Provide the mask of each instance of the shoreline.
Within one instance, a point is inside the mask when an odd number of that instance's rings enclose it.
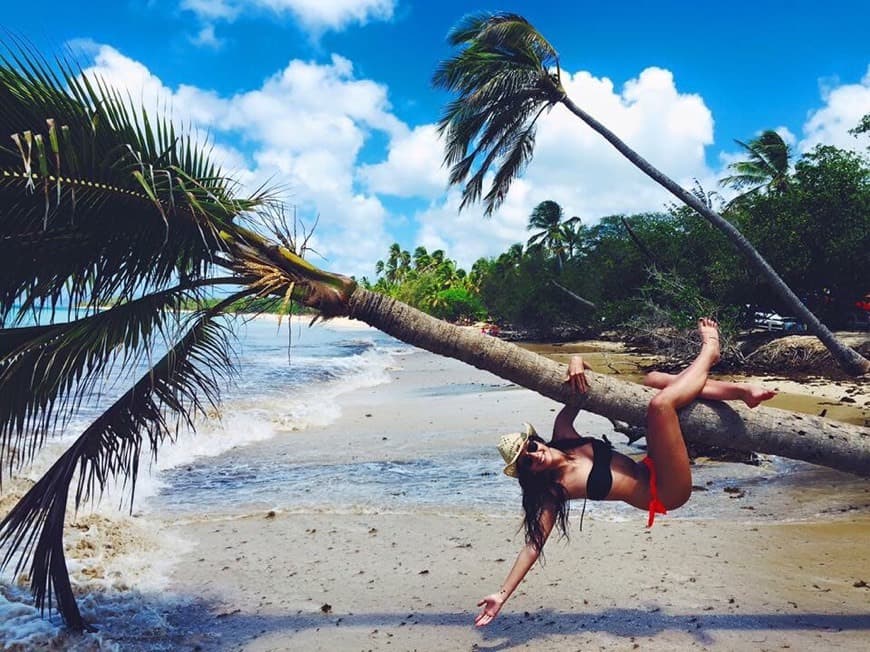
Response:
[[[798,371],[775,369],[766,374],[755,369],[744,372],[732,372],[712,374],[714,378],[762,385],[774,389],[779,395],[766,404],[777,408],[825,417],[857,425],[870,426],[870,382],[862,378],[835,377]],[[516,345],[549,358],[566,364],[572,354],[581,354],[591,365],[591,369],[599,373],[622,376],[626,380],[643,383],[643,368],[653,366],[659,358],[655,354],[633,350],[623,341],[591,339],[575,341],[553,342],[517,341]],[[316,325],[337,330],[377,330],[363,322],[339,316]],[[838,336],[847,340],[850,346],[857,346],[864,342],[870,342],[870,333],[837,332]],[[307,326],[311,319],[294,315],[293,322],[300,326]],[[278,315],[263,314],[255,318],[278,321]],[[791,341],[812,336],[788,336]]]
[[[800,370],[774,369],[765,373],[753,368],[745,371],[737,370],[713,375],[714,377],[744,382],[779,386],[777,390],[785,393],[810,395],[839,402],[844,396],[853,400],[845,401],[857,409],[870,408],[870,383],[863,379],[810,373]],[[643,374],[639,367],[653,365],[659,357],[653,353],[635,350],[624,341],[591,339],[560,342],[518,341],[513,343],[522,348],[565,363],[571,355],[578,353],[599,361],[598,367],[592,369],[601,373],[614,373],[627,376],[628,380],[642,381]],[[378,330],[364,322],[346,317],[335,317],[324,321],[319,321],[314,325],[337,330]],[[853,347],[870,342],[870,333],[841,332],[837,331],[836,335]],[[289,322],[298,327],[308,327],[311,318],[295,315],[291,317],[281,316],[282,323]],[[264,313],[254,318],[279,322],[279,315]],[[817,340],[812,336],[785,336],[789,340]],[[479,330],[472,325],[465,327]]]

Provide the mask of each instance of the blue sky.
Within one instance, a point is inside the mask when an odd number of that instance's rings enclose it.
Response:
[[[313,262],[342,273],[373,276],[374,263],[394,240],[406,248],[441,248],[465,266],[528,238],[525,226],[532,207],[549,198],[589,224],[608,214],[662,209],[670,198],[619,158],[600,138],[558,106],[540,122],[535,159],[499,211],[488,221],[477,206],[458,213],[458,191],[447,189],[441,146],[433,127],[447,96],[431,87],[430,78],[438,62],[450,54],[444,35],[464,14],[478,11],[507,10],[524,14],[559,50],[564,84],[571,96],[654,164],[686,186],[697,179],[710,191],[739,152],[733,139],[749,140],[768,127],[779,130],[799,155],[821,142],[862,150],[867,146],[846,134],[870,108],[870,56],[866,28],[870,21],[870,4],[856,1],[762,0],[751,2],[503,2],[494,5],[448,0],[180,0],[73,2],[43,1],[37,16],[27,3],[6,3],[0,25],[48,54],[71,47],[82,65],[127,88],[147,106],[169,106],[175,119],[206,130],[224,167],[253,188],[265,181],[280,184],[306,224],[319,220],[313,241],[322,257]]]

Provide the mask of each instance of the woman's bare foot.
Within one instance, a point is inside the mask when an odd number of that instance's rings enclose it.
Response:
[[[712,357],[711,366],[719,362],[721,356],[720,352],[718,324],[714,320],[707,318],[701,318],[698,322],[698,330],[702,344],[702,351],[706,349]]]
[[[743,387],[744,393],[742,399],[749,408],[757,407],[760,403],[773,398],[778,392],[756,385],[748,385]]]

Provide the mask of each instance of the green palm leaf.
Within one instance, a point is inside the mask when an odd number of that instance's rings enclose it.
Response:
[[[226,249],[220,231],[231,227],[236,216],[272,201],[266,192],[243,200],[232,197],[237,189],[203,153],[203,147],[191,136],[179,136],[168,119],[150,120],[148,113],[101,82],[62,62],[53,67],[25,51],[0,55],[0,254],[9,254],[13,263],[0,270],[0,325],[19,316],[17,303],[27,310],[60,303],[97,305],[133,295],[144,287],[163,287],[181,274],[191,277],[205,277],[216,253]]]
[[[564,221],[564,213],[561,207],[556,201],[546,200],[537,205],[532,211],[527,226],[527,230],[542,229],[530,237],[527,243],[530,247],[540,247],[556,258],[557,268],[560,272],[566,260],[571,257],[574,241],[576,237],[574,230],[575,225],[580,222],[580,218],[575,216]]]
[[[0,329],[0,481],[4,465],[11,471],[32,459],[44,442],[45,436],[62,426],[75,414],[81,402],[97,383],[115,368],[130,368],[150,356],[157,339],[172,344],[181,320],[180,310],[188,301],[193,302],[199,297],[198,288],[224,283],[237,283],[239,279],[229,277],[190,282],[159,292],[153,293],[73,321],[40,326]]]
[[[249,197],[237,198],[238,185],[224,177],[195,137],[177,132],[168,117],[155,118],[104,82],[63,61],[50,65],[21,45],[0,55],[0,261],[0,403],[0,469],[12,469],[33,457],[51,431],[68,420],[91,389],[117,369],[140,363],[164,345],[170,352],[97,419],[0,524],[0,545],[4,545],[3,567],[16,558],[19,570],[30,561],[32,589],[41,609],[55,601],[68,625],[84,627],[71,591],[62,551],[63,523],[70,483],[77,472],[76,506],[104,489],[109,478],[120,477],[133,493],[141,450],[147,436],[151,452],[182,423],[192,424],[194,416],[217,399],[217,388],[231,366],[231,351],[222,327],[213,320],[231,301],[184,323],[179,310],[186,300],[199,298],[202,288],[220,284],[243,285],[240,296],[271,294],[289,298],[312,296],[311,286],[297,285],[282,265],[314,284],[328,278],[290,251],[241,226],[238,219],[256,211],[272,212],[276,205],[269,191],[261,189]],[[74,320],[56,324],[56,309],[70,305]],[[48,324],[25,326],[51,308]],[[231,277],[214,278],[214,267],[231,269]],[[325,304],[329,291],[314,297]]]
[[[720,180],[720,184],[740,190],[747,189],[740,197],[745,198],[763,191],[774,192],[783,192],[789,185],[790,158],[791,154],[789,147],[778,133],[772,130],[766,130],[757,138],[747,143],[737,140],[737,144],[743,148],[748,156],[747,160],[731,163],[727,168],[735,173]]]

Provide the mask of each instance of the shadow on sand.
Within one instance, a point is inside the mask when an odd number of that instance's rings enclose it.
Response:
[[[728,631],[757,632],[858,632],[870,630],[870,613],[841,615],[797,612],[791,614],[765,613],[718,614],[709,612],[681,614],[669,614],[656,607],[645,609],[610,609],[598,612],[570,613],[546,609],[531,613],[506,613],[486,628],[473,632],[473,613],[467,612],[303,613],[265,616],[235,612],[226,613],[214,605],[196,599],[182,609],[177,605],[162,605],[167,627],[160,632],[112,632],[109,623],[103,627],[102,637],[118,644],[125,650],[156,651],[169,650],[221,650],[238,649],[263,636],[278,637],[292,647],[295,634],[319,629],[348,628],[359,630],[361,636],[377,631],[384,635],[401,630],[412,635],[414,626],[467,629],[475,649],[491,652],[527,645],[534,648],[535,641],[552,635],[563,636],[603,633],[622,638],[651,637],[669,631],[690,634],[700,645],[716,644],[716,632]],[[161,612],[160,598],[149,605]]]

